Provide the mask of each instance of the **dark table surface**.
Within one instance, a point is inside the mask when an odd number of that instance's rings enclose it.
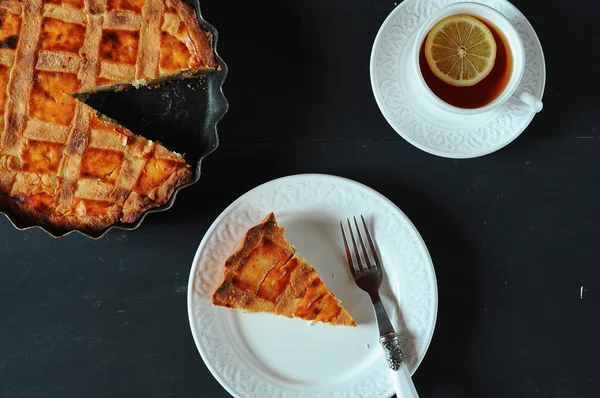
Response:
[[[278,177],[305,172],[338,174],[371,186],[394,201],[417,226],[431,253],[438,277],[439,311],[433,342],[414,379],[422,397],[600,397],[599,353],[600,258],[599,232],[600,208],[600,81],[595,68],[582,64],[600,39],[600,3],[588,0],[557,1],[515,0],[536,29],[545,50],[548,75],[543,110],[519,138],[503,150],[481,158],[459,161],[427,155],[401,139],[383,119],[371,94],[368,69],[371,46],[380,25],[396,4],[391,0],[306,1],[282,0],[228,2],[203,0],[203,14],[221,33],[220,52],[231,69],[224,89],[232,107],[219,126],[221,145],[205,162],[200,183],[181,192],[172,210],[149,216],[136,232],[111,231],[99,242],[75,234],[56,241],[40,230],[18,231],[0,216],[0,397],[224,397],[229,396],[208,371],[198,353],[189,330],[186,305],[187,278],[195,251],[209,225],[230,202],[259,184]]]

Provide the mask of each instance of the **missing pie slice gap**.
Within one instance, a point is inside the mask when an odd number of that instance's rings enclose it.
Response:
[[[355,327],[356,323],[337,298],[330,292],[313,267],[300,256],[284,236],[284,229],[278,226],[274,214],[270,213],[260,224],[248,230],[245,236],[234,253],[225,261],[223,279],[211,298],[213,305],[249,312],[260,312],[281,315],[291,318],[298,318],[311,322],[317,322],[336,326],[340,325]]]
[[[138,135],[96,112],[89,106],[75,98],[90,93],[133,86],[162,84],[169,80],[209,73],[219,69],[214,55],[212,34],[201,28],[194,8],[179,0],[1,0],[0,5],[0,143],[0,210],[10,210],[26,223],[48,225],[54,229],[69,230],[100,231],[114,224],[135,222],[145,210],[165,204],[177,188],[191,179],[192,173],[183,156]]]

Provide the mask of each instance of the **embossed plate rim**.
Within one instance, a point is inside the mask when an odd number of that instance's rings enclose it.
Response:
[[[276,179],[262,184],[245,193],[228,206],[215,220],[204,235],[192,262],[188,285],[187,305],[191,331],[197,348],[206,365],[217,381],[231,394],[236,397],[262,396],[234,385],[226,369],[220,371],[210,358],[222,355],[242,359],[219,330],[223,320],[217,313],[219,309],[213,308],[207,296],[213,288],[211,278],[214,273],[205,273],[208,285],[199,277],[203,264],[207,264],[224,261],[228,254],[220,253],[215,255],[218,259],[210,259],[211,250],[219,240],[222,233],[228,233],[230,224],[223,224],[234,216],[246,216],[250,218],[240,222],[244,227],[234,232],[236,239],[241,239],[247,228],[264,217],[265,198],[275,200],[274,193],[285,188],[297,188],[308,183],[316,185],[315,192],[323,185],[332,185],[332,191],[341,192],[345,189],[352,193],[346,201],[349,207],[383,204],[385,208],[379,212],[379,216],[390,214],[395,220],[390,224],[397,227],[394,232],[405,231],[411,239],[406,241],[408,254],[417,253],[416,270],[408,275],[423,273],[423,279],[417,282],[417,290],[425,289],[417,298],[428,297],[427,306],[430,316],[420,315],[425,333],[419,337],[421,341],[417,359],[412,366],[415,371],[425,355],[431,342],[437,317],[438,303],[437,283],[433,263],[426,245],[418,231],[407,216],[392,202],[380,193],[365,185],[350,179],[326,174],[298,174]],[[252,377],[276,391],[276,396],[295,397],[320,397],[339,396],[344,393],[347,397],[366,396],[358,393],[359,384],[352,385],[352,389],[338,385],[336,390],[303,393],[271,384],[259,371],[243,365],[238,366],[248,368],[247,372],[253,373]],[[370,365],[368,374],[364,378],[363,384],[381,378],[389,382],[379,397],[391,397],[394,392],[384,360]],[[321,203],[326,207],[328,198],[317,195],[318,199],[310,199],[307,203],[301,202],[299,197],[274,210],[278,212],[290,212],[290,205],[295,210],[302,207],[313,208]],[[220,339],[218,344],[209,345],[215,338]],[[310,192],[301,192],[309,197],[314,195]],[[225,352],[219,351],[223,345],[227,346]],[[220,277],[221,269],[219,264],[217,272]],[[214,269],[216,266],[204,265]],[[388,266],[398,269],[397,265]],[[329,206],[335,203],[330,201]],[[207,352],[213,348],[212,353]]]
[[[420,8],[429,7],[430,13],[447,5],[463,2],[475,2],[485,4],[505,13],[509,9],[513,16],[518,18],[518,22],[523,25],[519,32],[522,36],[526,34],[531,41],[531,47],[537,51],[532,60],[526,59],[526,68],[538,69],[534,72],[539,73],[539,81],[532,93],[542,99],[546,82],[546,70],[545,59],[541,43],[533,27],[524,14],[508,0],[441,0],[437,1],[425,0],[405,0],[396,7],[383,22],[375,38],[370,55],[370,78],[372,91],[376,102],[383,116],[390,126],[403,138],[412,145],[419,149],[434,155],[442,157],[461,159],[478,157],[490,154],[505,147],[521,135],[535,117],[535,113],[519,110],[515,112],[520,119],[509,133],[498,137],[489,144],[474,149],[458,151],[444,148],[442,142],[437,146],[419,139],[411,129],[423,131],[428,130],[435,130],[439,137],[448,130],[430,121],[426,120],[414,109],[408,96],[404,91],[404,84],[399,84],[402,95],[407,103],[404,109],[413,120],[409,128],[406,122],[394,120],[389,106],[385,104],[382,92],[378,85],[385,81],[377,77],[381,74],[377,65],[377,56],[382,47],[384,37],[394,22],[398,21],[404,14],[409,15],[409,7]],[[495,115],[483,126],[471,130],[459,129],[452,130],[453,134],[458,134],[463,141],[479,141],[484,127],[496,120],[496,127],[502,129],[504,121],[500,120],[500,116],[507,116],[510,109],[517,109],[510,101],[501,108],[500,115]],[[398,51],[397,57],[404,51],[404,46],[412,44],[411,38],[430,14],[425,14],[420,22],[409,28],[405,28],[412,33],[406,33],[407,38]],[[522,84],[530,71],[526,71]],[[504,12],[500,8],[505,7]]]

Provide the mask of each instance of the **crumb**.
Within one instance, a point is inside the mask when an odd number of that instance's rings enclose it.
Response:
[[[370,344],[367,344],[365,345],[367,349],[370,349]]]
[[[335,278],[335,273],[333,273],[332,276],[332,278]]]
[[[308,326],[313,326],[315,323],[315,321],[307,321]]]
[[[483,221],[484,225],[487,225],[487,222],[485,220]]]

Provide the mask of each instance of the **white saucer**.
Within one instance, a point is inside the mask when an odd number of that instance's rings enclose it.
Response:
[[[372,87],[376,101],[385,118],[398,134],[415,146],[434,155],[452,158],[470,158],[489,154],[507,145],[522,133],[536,114],[509,102],[498,109],[482,115],[457,116],[441,112],[427,104],[420,93],[416,91],[414,80],[409,78],[407,65],[411,58],[408,53],[415,36],[421,25],[436,11],[450,4],[460,2],[455,0],[405,0],[395,8],[382,25],[376,37],[371,54],[370,69]],[[544,57],[540,42],[533,28],[526,18],[516,7],[506,0],[471,0],[493,7],[509,19],[520,34],[524,43],[526,59],[525,73],[520,86],[541,99],[543,94],[546,76]]]
[[[348,269],[340,233],[339,220],[362,213],[369,224],[379,248],[385,276],[381,291],[382,299],[409,359],[409,371],[414,372],[424,357],[433,335],[437,313],[437,286],[432,261],[423,240],[411,222],[394,204],[377,192],[357,182],[329,175],[296,175],[275,180],[255,188],[235,201],[213,223],[200,244],[193,262],[188,286],[188,311],[191,330],[198,349],[209,370],[228,392],[236,397],[347,397],[390,398],[394,393],[385,358],[378,342],[378,331],[370,299],[354,284]],[[358,324],[356,328],[327,326],[268,314],[249,314],[225,308],[212,306],[210,298],[221,279],[224,262],[249,228],[259,223],[270,211],[274,212],[279,224],[285,228],[286,237],[314,267],[329,289],[339,298]]]

